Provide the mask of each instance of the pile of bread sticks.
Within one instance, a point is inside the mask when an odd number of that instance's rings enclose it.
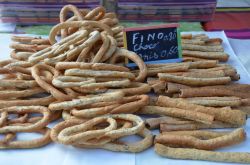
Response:
[[[83,148],[102,148],[107,150],[123,152],[140,152],[146,149],[152,145],[153,136],[149,130],[145,128],[143,120],[138,116],[131,114],[115,114],[111,115],[97,117],[84,122],[81,120],[66,120],[58,124],[52,129],[51,133],[51,137],[53,141],[63,144]],[[120,142],[118,139],[130,135],[137,135],[143,138],[140,142],[132,143]]]
[[[138,55],[123,48],[123,29],[114,13],[106,13],[104,7],[98,7],[92,10],[79,9],[72,5],[67,5],[62,8],[60,15],[60,22],[51,29],[48,39],[31,37],[13,36],[11,59],[0,61],[0,73],[2,77],[0,81],[0,133],[5,136],[0,141],[0,149],[23,148],[35,148],[44,146],[52,142],[83,148],[100,148],[113,151],[128,152],[140,152],[154,145],[156,153],[169,158],[180,159],[191,159],[227,162],[250,163],[250,153],[224,153],[213,151],[208,151],[237,144],[246,140],[246,133],[241,127],[245,125],[249,113],[250,101],[249,85],[234,83],[241,78],[234,67],[224,63],[229,57],[223,50],[221,38],[210,39],[205,35],[182,35],[183,63],[159,64],[150,64],[146,65]],[[23,132],[43,134],[39,139],[20,141],[17,136]],[[133,143],[121,141],[121,138],[133,135],[141,136],[141,140]],[[209,129],[211,128],[237,128],[230,132],[205,131],[199,129]],[[137,65],[137,70],[128,69],[124,61],[127,57]],[[64,119],[50,129],[48,125],[58,119]],[[149,129],[159,129],[161,134],[154,136]],[[60,35],[61,39],[56,39],[56,35]],[[146,116],[145,120],[140,115]]]
[[[250,95],[249,93],[250,85],[248,84],[240,84],[236,82],[241,78],[237,71],[233,66],[226,64],[218,64],[218,62],[214,60],[203,60],[201,61],[190,62],[176,63],[166,64],[164,65],[160,64],[156,64],[148,65],[148,76],[147,80],[148,84],[152,87],[155,93],[175,98],[184,99],[189,102],[196,104],[207,106],[216,107],[230,107],[234,109],[242,110],[249,115],[250,113],[249,105],[250,105],[249,99]]]
[[[192,35],[192,34],[181,35],[182,41],[182,49],[183,61],[192,61],[211,60],[217,60],[222,62],[226,62],[227,61],[229,57],[228,54],[225,53],[222,44],[222,40],[219,38],[214,38],[210,39],[207,35],[203,34]]]
[[[48,39],[43,39],[40,37],[16,36],[12,36],[11,40],[14,42],[10,44],[10,48],[14,50],[10,53],[11,58],[19,60],[27,60],[29,56],[36,52],[44,49],[50,46],[50,43]]]

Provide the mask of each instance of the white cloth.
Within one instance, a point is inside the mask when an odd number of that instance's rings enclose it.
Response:
[[[250,45],[250,39],[243,39],[245,40],[239,39],[233,39],[229,38],[229,41],[235,53],[241,62],[247,70],[250,75],[250,55],[249,51]]]

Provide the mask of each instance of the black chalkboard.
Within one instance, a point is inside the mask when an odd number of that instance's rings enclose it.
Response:
[[[178,31],[178,25],[176,24],[169,24],[167,25],[153,26],[149,27],[135,28],[129,28],[125,29],[124,34],[125,47],[129,50],[134,52],[138,54],[143,60],[146,63],[160,63],[170,61],[168,60],[174,61],[178,61],[181,57],[180,37]],[[128,66],[133,66],[133,63],[130,61],[128,61]]]

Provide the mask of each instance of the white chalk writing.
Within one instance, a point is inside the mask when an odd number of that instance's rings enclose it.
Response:
[[[133,44],[146,42],[155,41],[163,40],[164,41],[171,41],[176,40],[177,37],[176,32],[176,31],[167,33],[159,32],[158,32],[146,34],[142,34],[138,32],[137,33],[133,33],[132,40],[132,42]]]
[[[177,54],[178,52],[178,46],[172,46],[169,50],[163,49],[165,50],[162,50],[159,52],[153,50],[149,51],[147,51],[147,53],[142,55],[142,54],[139,53],[139,56],[145,61],[151,61],[158,60],[159,58],[163,59],[167,59],[172,56]]]
[[[139,43],[141,44],[135,44],[133,47],[133,51],[138,52],[136,51],[144,50],[148,50],[155,49],[159,43],[158,41],[157,43],[147,44]]]

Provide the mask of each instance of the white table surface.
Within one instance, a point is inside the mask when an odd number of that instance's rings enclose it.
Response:
[[[233,39],[229,38],[229,41],[235,53],[239,59],[242,64],[243,64],[246,69],[247,69],[248,73],[250,73],[250,55],[249,51],[250,47],[250,39]]]
[[[203,161],[181,160],[176,160],[164,158],[159,156],[154,152],[153,147],[143,152],[135,154],[133,153],[123,153],[107,151],[99,149],[79,149],[68,146],[52,143],[44,147],[36,149],[22,149],[0,150],[0,164],[11,165],[58,165],[56,164],[65,165],[131,165],[184,165],[182,164],[191,165],[197,165],[202,164],[206,165],[225,164],[223,163],[211,162]],[[227,39],[223,32],[210,32],[206,33],[211,37],[219,37],[223,39],[223,46],[226,52],[230,55],[230,59],[228,63],[234,66],[237,70],[241,77],[240,83],[246,83],[250,84],[250,77],[246,70],[242,64],[236,56]],[[249,119],[245,128],[248,136],[245,142],[234,146],[221,149],[218,151],[239,152],[250,152],[250,122]],[[8,59],[10,51],[8,47],[10,40],[10,35],[4,34],[0,34],[0,59]],[[33,138],[37,135],[31,135],[26,133],[22,134],[21,138],[25,138],[29,137]]]

